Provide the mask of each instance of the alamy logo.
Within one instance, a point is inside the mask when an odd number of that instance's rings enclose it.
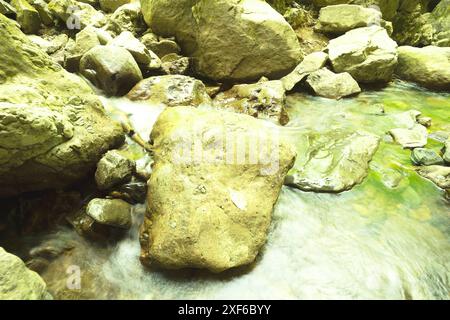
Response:
[[[217,165],[259,165],[261,175],[272,175],[277,173],[279,169],[279,163],[280,141],[278,132],[275,130],[270,130],[256,134],[251,134],[237,131],[229,132],[218,130],[212,130],[203,133],[201,136],[192,135],[187,137],[185,133],[171,137],[171,141],[177,141],[176,146],[173,150],[172,155],[172,161],[176,164],[186,164],[197,165],[201,163],[207,163]]]

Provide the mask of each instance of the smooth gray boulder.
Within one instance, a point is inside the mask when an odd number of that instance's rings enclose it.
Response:
[[[116,95],[124,95],[128,93],[131,88],[143,78],[142,73],[138,65],[129,51],[121,47],[106,45],[108,46],[97,46],[91,49],[82,56],[80,63],[80,72],[97,87],[103,90],[106,94],[111,96]]]

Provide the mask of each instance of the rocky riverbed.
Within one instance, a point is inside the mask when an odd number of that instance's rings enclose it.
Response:
[[[268,1],[252,0],[176,1],[53,1],[0,0],[0,181],[0,299],[163,299],[186,298],[319,299],[448,299],[450,288],[450,92],[449,1],[414,0],[384,1]]]

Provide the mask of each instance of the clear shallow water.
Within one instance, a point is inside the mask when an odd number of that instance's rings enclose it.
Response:
[[[450,131],[450,95],[426,92],[408,84],[396,83],[380,91],[366,92],[354,98],[337,101],[318,98],[303,94],[291,95],[288,100],[291,121],[282,132],[301,150],[305,133],[309,131],[323,131],[363,129],[381,136],[383,140],[371,164],[369,175],[362,184],[343,194],[329,194],[307,193],[284,186],[273,215],[273,221],[267,242],[255,265],[216,276],[194,270],[167,272],[144,270],[139,261],[138,227],[145,209],[143,205],[135,207],[133,228],[127,237],[112,247],[99,247],[82,239],[71,230],[65,229],[48,238],[56,240],[76,243],[75,248],[54,261],[42,274],[55,298],[146,299],[336,299],[450,299],[450,206],[443,196],[443,191],[415,173],[409,159],[410,152],[391,142],[384,134],[395,125],[395,114],[415,108],[433,119],[433,125],[429,131]],[[114,110],[118,109],[132,115],[130,119],[143,137],[147,138],[151,127],[162,108],[132,103],[124,99],[105,99],[109,112],[116,116]],[[81,290],[68,290],[66,268],[71,265],[79,265],[82,273]],[[376,115],[378,108],[373,104],[384,104],[385,115]],[[439,147],[438,143],[430,140],[430,146]]]

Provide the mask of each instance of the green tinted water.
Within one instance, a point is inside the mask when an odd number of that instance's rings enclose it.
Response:
[[[386,132],[398,124],[397,114],[414,108],[433,119],[433,124],[429,131],[450,131],[450,95],[426,92],[407,84],[397,82],[382,90],[365,92],[354,98],[337,101],[318,98],[303,94],[295,94],[288,97],[288,109],[291,121],[283,132],[301,152],[305,132],[326,132],[362,129],[380,136],[383,140],[370,166],[369,175],[361,185],[341,194],[308,193],[284,186],[273,216],[273,221],[267,243],[254,266],[216,276],[199,271],[164,272],[144,270],[139,261],[138,227],[145,207],[137,206],[134,213],[134,227],[128,236],[113,247],[97,247],[81,239],[71,230],[64,230],[50,237],[77,242],[76,248],[69,254],[57,259],[42,274],[55,298],[100,298],[163,299],[188,298],[314,299],[350,298],[357,299],[448,299],[450,294],[450,205],[444,198],[444,191],[416,174],[409,158],[410,152],[393,143]],[[157,107],[138,105],[123,99],[106,100],[111,110],[117,108],[131,115],[131,121],[143,137],[148,137],[151,126],[161,109]],[[68,290],[66,268],[75,264],[81,268],[82,281],[80,290]],[[443,143],[429,139],[429,146],[439,149]],[[381,104],[385,113],[380,113]]]

